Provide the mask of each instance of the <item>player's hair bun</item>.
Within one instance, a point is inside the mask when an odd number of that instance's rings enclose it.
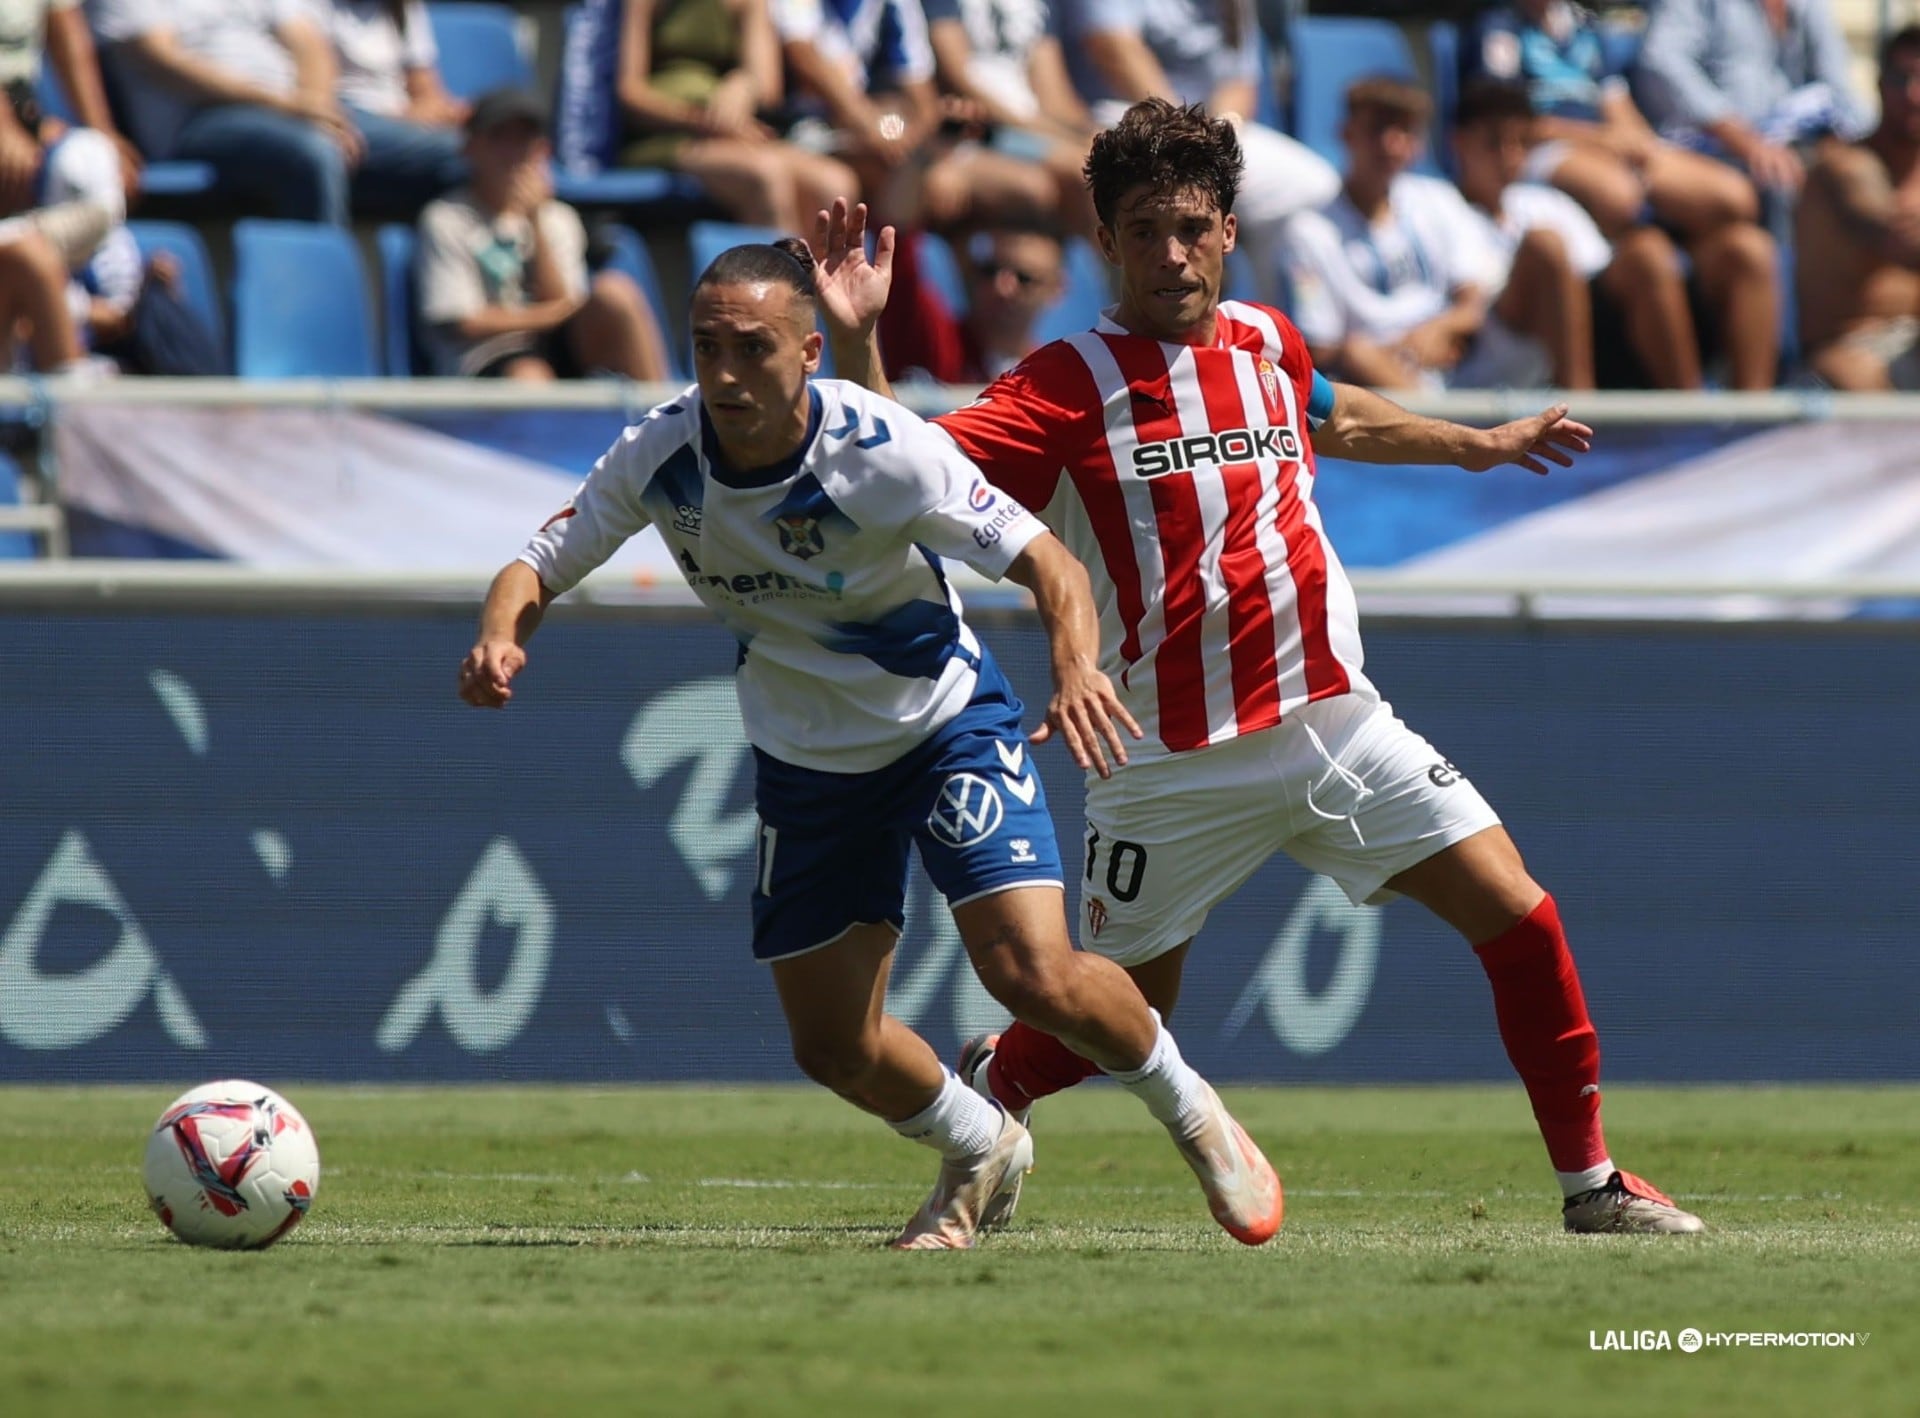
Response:
[[[785,236],[776,239],[771,243],[775,248],[784,252],[794,260],[811,275],[815,268],[816,262],[812,251],[808,243],[800,238],[792,236]]]

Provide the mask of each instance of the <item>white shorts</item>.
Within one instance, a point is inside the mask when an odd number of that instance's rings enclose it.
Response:
[[[1495,811],[1451,763],[1397,718],[1390,706],[1369,695],[1349,694],[1307,705],[1274,728],[1206,748],[1138,762],[1088,786],[1086,849],[1082,858],[1080,944],[1123,965],[1143,964],[1197,935],[1212,908],[1239,888],[1275,851],[1284,851],[1303,867],[1331,878],[1356,905],[1393,900],[1386,881],[1447,847],[1500,823]]]

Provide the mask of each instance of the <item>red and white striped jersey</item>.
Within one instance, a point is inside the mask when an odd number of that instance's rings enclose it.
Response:
[[[1093,330],[1045,346],[991,385],[975,404],[934,420],[996,485],[1039,513],[1090,571],[1100,618],[1102,664],[1148,737],[1130,753],[1192,750],[1272,726],[1305,702],[1370,687],[1364,680],[1356,601],[1311,497],[1315,473],[1308,412],[1314,373],[1303,339],[1284,314],[1263,305],[1224,302],[1215,345],[1195,348],[1132,335],[1105,317]]]

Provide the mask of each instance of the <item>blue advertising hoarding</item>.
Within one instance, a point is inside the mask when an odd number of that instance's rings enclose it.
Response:
[[[506,713],[478,713],[453,698],[454,669],[471,638],[471,608],[421,605],[321,612],[13,611],[0,615],[0,717],[9,747],[0,812],[0,1075],[12,1080],[170,1079],[228,1074],[360,1080],[747,1080],[796,1078],[769,979],[746,944],[754,834],[750,763],[732,703],[733,641],[698,612],[557,609]],[[1920,809],[1911,732],[1920,692],[1920,642],[1902,625],[1770,627],[1406,623],[1369,628],[1370,672],[1401,713],[1481,786],[1563,908],[1613,1080],[1920,1079],[1913,882]],[[1408,903],[1359,909],[1282,858],[1215,913],[1194,949],[1177,1022],[1185,1052],[1215,1078],[1309,1082],[1507,1078],[1484,980],[1468,947]],[[949,921],[917,879],[890,1004],[943,1049],[1003,1017],[970,976]],[[1008,612],[978,619],[1029,704],[1045,702],[1045,646],[1032,619]],[[1069,862],[1078,860],[1080,786],[1061,750],[1037,752]]]

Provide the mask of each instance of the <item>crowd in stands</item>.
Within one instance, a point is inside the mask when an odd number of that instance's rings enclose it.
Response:
[[[468,377],[675,376],[676,310],[660,308],[650,275],[609,261],[601,222],[661,233],[696,216],[801,233],[835,196],[863,199],[904,233],[882,345],[893,376],[978,383],[1013,365],[1041,338],[1062,299],[1104,304],[1085,259],[1100,239],[1079,171],[1092,135],[1149,95],[1200,105],[1237,126],[1247,162],[1228,294],[1280,303],[1330,374],[1382,387],[1763,388],[1798,379],[1849,389],[1920,388],[1920,28],[1888,36],[1879,57],[1879,119],[1850,85],[1850,55],[1827,0],[1659,0],[1603,18],[1566,0],[1508,0],[1431,34],[1426,66],[1397,30],[1337,92],[1342,111],[1316,129],[1289,106],[1274,58],[1307,31],[1252,0],[590,0],[571,14],[558,101],[526,91],[531,67],[480,93],[447,82],[435,31],[472,7],[407,0],[0,0],[0,300],[19,367],[51,372],[217,373],[226,358],[170,256],[141,248],[126,222],[156,173],[200,163],[208,175],[187,212],[208,221],[255,215],[349,231],[395,221],[413,226],[403,319],[418,336],[418,371]],[[556,113],[562,150],[661,178],[659,190],[580,187],[587,215],[560,199],[587,170],[554,162]],[[1296,68],[1323,61],[1295,43]]]

